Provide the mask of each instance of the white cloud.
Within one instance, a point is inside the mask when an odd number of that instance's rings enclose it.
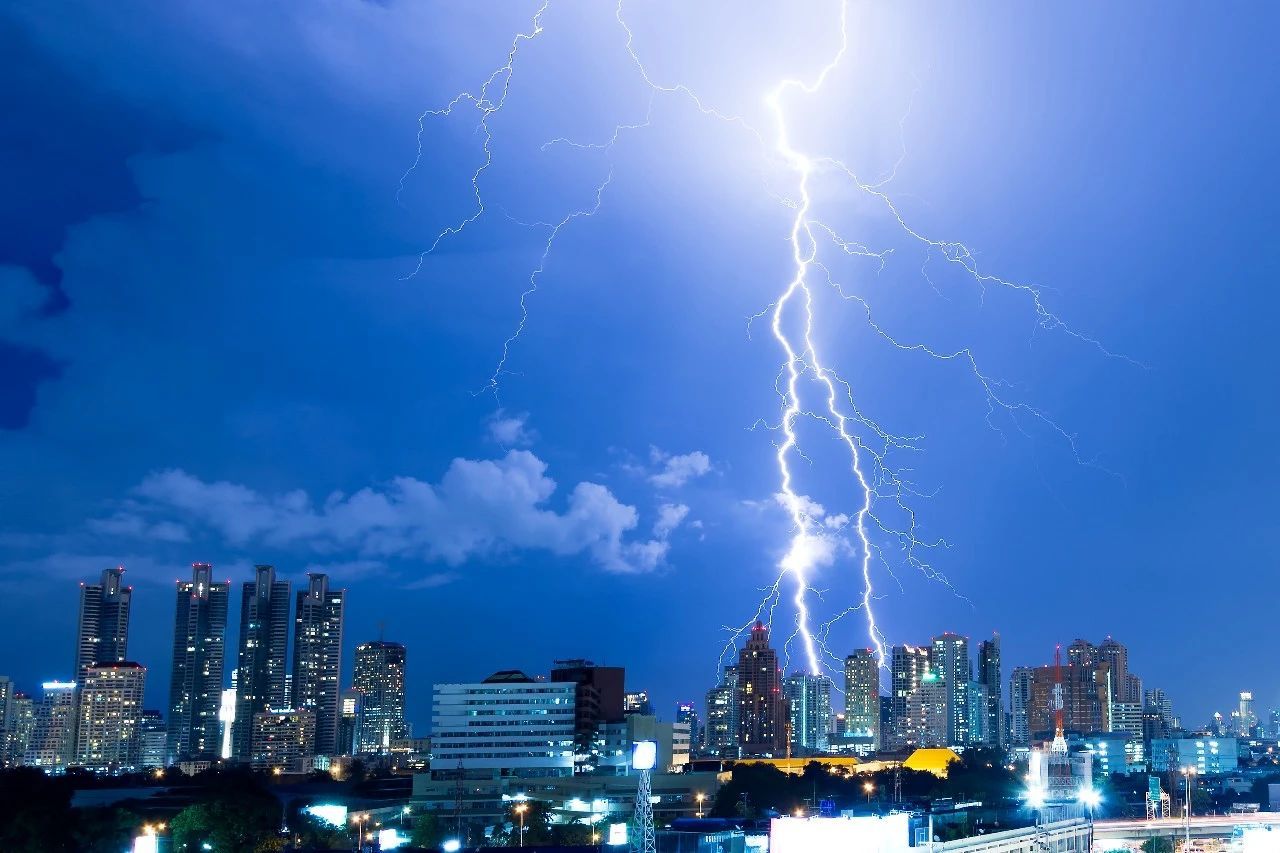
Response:
[[[659,469],[648,477],[650,483],[659,488],[670,489],[680,488],[691,480],[704,475],[711,470],[711,462],[709,456],[701,451],[696,450],[684,455],[671,455],[656,447],[650,447],[650,460]]]
[[[120,511],[95,523],[120,534],[143,535],[166,524],[210,532],[237,547],[260,545],[282,548],[304,548],[319,554],[353,554],[362,560],[419,558],[457,566],[473,558],[520,550],[542,550],[563,556],[586,554],[599,566],[610,572],[643,572],[659,568],[665,561],[670,533],[681,523],[689,510],[679,505],[662,506],[650,540],[639,541],[629,537],[640,523],[636,508],[621,502],[605,486],[584,481],[573,487],[559,512],[549,504],[558,486],[546,473],[546,463],[529,451],[513,450],[495,460],[455,459],[437,484],[402,476],[378,488],[366,488],[349,495],[334,493],[317,505],[303,490],[267,495],[241,484],[223,481],[207,482],[177,468],[148,475]]]
[[[537,433],[527,427],[528,413],[509,415],[503,409],[499,409],[487,419],[486,424],[490,440],[503,447],[526,447],[532,444],[537,438]]]

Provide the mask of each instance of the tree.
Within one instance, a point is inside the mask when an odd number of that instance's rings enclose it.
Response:
[[[204,801],[193,804],[178,814],[171,822],[173,849],[180,850],[185,843],[188,850],[199,850],[204,843],[220,853],[254,853],[262,842],[278,837],[281,817],[280,803],[251,774],[227,773],[213,779]]]
[[[585,846],[593,844],[594,831],[590,826],[577,822],[565,824],[552,825],[552,842],[558,846]]]
[[[434,849],[438,849],[442,843],[448,836],[448,826],[437,814],[427,812],[418,815],[414,818],[410,836],[410,846]]]
[[[138,816],[124,809],[104,808],[75,809],[73,832],[75,849],[84,853],[115,853],[129,848],[141,822]]]
[[[72,834],[74,820],[71,805],[72,787],[66,780],[48,776],[38,768],[22,767],[0,772],[0,849],[10,853],[35,853],[77,850]]]
[[[1144,841],[1141,846],[1142,853],[1174,853],[1175,848],[1172,840],[1162,837],[1154,837]]]

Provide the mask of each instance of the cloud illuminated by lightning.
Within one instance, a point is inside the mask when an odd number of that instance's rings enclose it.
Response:
[[[742,116],[718,109],[685,83],[662,81],[645,65],[621,0],[617,0],[614,17],[625,36],[626,53],[651,94],[643,120],[616,126],[610,138],[596,143],[556,138],[543,145],[611,151],[623,134],[650,126],[654,97],[668,96],[688,99],[702,116],[741,128],[767,165],[781,165],[790,176],[790,189],[780,195],[764,188],[792,213],[787,235],[791,272],[774,301],[747,322],[766,319],[784,359],[774,383],[780,406],[778,421],[762,424],[779,435],[774,454],[778,472],[778,499],[791,523],[791,534],[774,578],[750,621],[730,628],[722,659],[758,618],[773,624],[775,611],[787,597],[794,612],[794,629],[783,648],[798,642],[806,670],[816,676],[844,659],[829,648],[831,630],[843,618],[861,612],[869,641],[883,667],[887,641],[874,613],[876,569],[897,581],[894,564],[907,566],[949,587],[948,578],[931,564],[930,552],[948,543],[921,537],[914,502],[928,497],[890,457],[919,448],[918,438],[888,432],[860,406],[854,388],[819,351],[815,329],[820,320],[814,293],[823,287],[860,306],[867,328],[898,351],[965,366],[986,403],[988,424],[999,430],[993,417],[1000,411],[1021,431],[1024,419],[1034,421],[1058,434],[1081,464],[1096,464],[1081,455],[1076,438],[1038,408],[1019,398],[1009,384],[984,370],[970,348],[949,349],[904,339],[878,322],[868,301],[836,281],[822,251],[875,260],[882,270],[894,250],[874,250],[864,242],[847,238],[815,212],[812,185],[818,180],[845,181],[880,206],[900,233],[925,251],[925,266],[934,255],[960,269],[981,291],[997,287],[1026,299],[1039,329],[1062,333],[1111,357],[1119,357],[1095,339],[1072,329],[1047,307],[1039,287],[994,276],[979,267],[974,253],[963,243],[930,238],[909,224],[886,189],[905,156],[905,145],[889,176],[865,182],[842,159],[797,147],[789,109],[824,90],[850,50],[848,0],[838,0],[838,44],[813,78],[785,77],[762,94],[771,128],[763,132]],[[419,118],[418,156],[401,181],[401,191],[421,159],[424,124],[428,116],[446,116],[465,103],[479,112],[484,155],[470,179],[476,204],[465,218],[439,232],[419,258],[413,275],[444,240],[459,234],[486,212],[480,181],[493,160],[489,120],[506,103],[521,46],[543,33],[542,20],[552,0],[543,0],[528,31],[516,34],[503,64],[473,93],[461,92],[443,108],[425,111]],[[803,419],[819,423],[839,441],[849,465],[852,514],[834,530],[828,515],[797,486],[794,464],[805,457],[796,428]],[[546,230],[547,239],[521,296],[519,322],[503,344],[498,362],[485,388],[497,395],[514,345],[529,322],[528,300],[537,290],[556,241],[566,227],[597,212],[614,174],[612,164],[588,204],[552,222],[521,223]],[[823,596],[813,585],[814,576],[847,552],[854,556],[862,589],[858,600],[816,626],[811,603]],[[924,266],[921,276],[937,289]]]

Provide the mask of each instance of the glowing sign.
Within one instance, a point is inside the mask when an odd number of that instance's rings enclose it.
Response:
[[[899,853],[908,849],[910,834],[910,816],[904,813],[881,816],[846,818],[774,818],[770,824],[769,853],[825,853],[829,851],[857,851],[861,853]]]
[[[611,845],[625,845],[628,843],[627,834],[627,823],[610,823],[606,844]]]
[[[656,763],[656,742],[652,741],[639,741],[634,744],[633,768],[637,770],[652,770]]]

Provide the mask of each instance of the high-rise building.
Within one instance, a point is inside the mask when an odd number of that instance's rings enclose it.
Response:
[[[82,682],[85,669],[93,664],[126,660],[130,608],[132,589],[122,584],[123,566],[102,571],[101,581],[96,584],[81,583],[75,666],[76,680]]]
[[[318,754],[335,754],[338,750],[339,701],[345,597],[345,590],[330,590],[327,575],[320,573],[308,573],[308,589],[298,591],[295,612],[292,694],[291,706],[296,709],[307,709],[315,714],[315,747]]]
[[[154,769],[166,767],[167,762],[167,727],[160,711],[154,710],[142,710],[139,729],[139,766],[144,769]]]
[[[1105,678],[1109,670],[1105,664],[1081,664],[1071,663],[1063,666],[1047,665],[1032,669],[1028,715],[1029,732],[1032,738],[1050,739],[1055,728],[1054,695],[1060,672],[1063,707],[1063,722],[1066,729],[1084,734],[1107,731],[1108,714]]]
[[[595,736],[597,727],[603,723],[621,721],[626,714],[625,673],[622,667],[599,666],[586,659],[555,660],[550,675],[550,680],[556,682],[571,682],[575,684],[575,760],[581,769],[585,769],[595,751]]]
[[[432,765],[442,773],[454,773],[458,767],[470,775],[537,777],[572,776],[574,771],[575,683],[537,681],[520,671],[500,671],[479,683],[434,684],[433,690]]]
[[[1237,735],[1241,738],[1250,738],[1257,721],[1253,709],[1253,692],[1244,691],[1239,693],[1239,703],[1237,719]]]
[[[237,705],[233,726],[232,753],[237,760],[246,761],[251,760],[251,741],[255,714],[269,709],[286,710],[290,702],[285,680],[289,629],[290,583],[276,580],[274,566],[258,564],[255,568],[255,580],[243,583],[241,608],[238,664]]]
[[[1031,688],[1033,669],[1026,667],[1018,667],[1013,670],[1010,679],[1010,745],[1027,747],[1031,745],[1031,733],[1029,713],[1031,701]]]
[[[219,712],[224,673],[225,641],[229,599],[229,581],[213,582],[211,564],[193,563],[191,581],[177,581],[166,757],[166,763],[217,758],[219,754]]]
[[[978,680],[985,688],[985,715],[983,744],[1000,749],[1006,746],[1003,721],[1004,717],[1002,693],[1000,636],[996,634],[989,640],[980,641],[978,649]]]
[[[890,687],[890,726],[889,749],[901,749],[908,745],[908,699],[919,685],[925,674],[931,671],[931,648],[901,645],[891,648]]]
[[[73,760],[75,747],[76,695],[76,683],[52,681],[42,684],[42,697],[35,706],[31,733],[25,753],[23,763],[27,766],[39,767],[51,774],[62,773]]]
[[[782,757],[787,749],[787,702],[782,689],[782,675],[775,650],[769,646],[769,630],[761,621],[757,621],[744,648],[739,652],[737,701],[738,705],[738,744],[742,757]]]
[[[12,698],[12,708],[9,727],[6,734],[4,761],[8,766],[17,766],[23,764],[34,733],[36,710],[36,704],[32,697],[19,691],[14,691]]]
[[[951,714],[948,709],[952,701],[950,688],[942,678],[930,671],[926,671],[919,682],[907,698],[904,730],[906,746],[910,748],[948,747]]]
[[[76,763],[90,770],[101,773],[124,773],[136,771],[141,765],[141,722],[146,670],[138,663],[112,661],[88,666],[84,672],[78,704]]]
[[[624,715],[629,714],[639,714],[648,716],[652,715],[652,704],[647,691],[640,691],[625,692],[623,705]]]
[[[991,745],[987,730],[988,720],[988,696],[987,685],[976,681],[971,681],[966,686],[966,694],[968,725],[968,744],[974,746]]]
[[[1110,732],[1125,733],[1129,738],[1141,741],[1143,736],[1143,725],[1142,721],[1143,707],[1140,703],[1118,702],[1112,704],[1112,711],[1110,719]]]
[[[881,707],[879,665],[874,649],[856,649],[845,661],[845,698],[844,733],[855,737],[871,737],[873,752],[882,749],[881,734]]]
[[[827,753],[830,741],[831,693],[833,685],[829,677],[798,672],[784,679],[784,692],[788,705],[790,737],[790,750],[792,755],[815,755]]]
[[[1099,662],[1107,665],[1111,676],[1112,692],[1112,702],[1140,703],[1143,697],[1141,679],[1129,671],[1127,647],[1109,636],[1097,647]]]
[[[12,680],[6,676],[0,676],[0,767],[9,766],[11,762],[11,752],[10,743],[14,721],[14,708],[15,686]]]
[[[360,713],[360,692],[352,688],[342,692],[340,699],[340,706],[338,732],[338,755],[354,755],[357,751],[356,739]]]
[[[972,663],[970,655],[968,638],[951,632],[946,632],[932,640],[932,660],[934,671],[949,689],[948,710],[948,745],[963,746],[971,744],[969,705],[969,684],[973,678]]]
[[[696,745],[700,745],[702,741],[701,723],[695,703],[690,700],[677,702],[675,721],[679,723],[687,724],[689,728],[690,749],[691,753]]]
[[[263,710],[254,714],[251,729],[251,750],[250,763],[254,769],[301,773],[310,771],[316,753],[315,740],[316,721],[314,713],[306,709]]]
[[[358,715],[355,737],[356,752],[362,754],[388,754],[392,743],[407,736],[405,720],[405,678],[406,650],[403,644],[379,640],[358,645],[355,651],[353,689],[359,694]]]
[[[1170,732],[1177,728],[1172,700],[1163,689],[1156,688],[1145,692],[1144,709],[1152,709],[1159,715],[1164,730]]]
[[[724,758],[736,757],[738,753],[738,704],[737,700],[738,672],[736,665],[726,665],[720,684],[708,691],[705,704],[707,718],[703,742],[707,755]]]

